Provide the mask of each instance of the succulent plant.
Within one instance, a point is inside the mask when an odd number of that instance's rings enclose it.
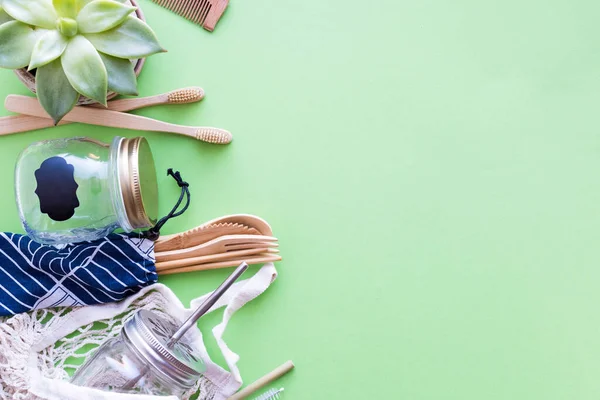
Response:
[[[36,79],[36,90],[39,101],[49,115],[58,123],[75,105],[81,94],[106,106],[108,90],[126,95],[137,95],[137,84],[132,60],[145,57],[164,51],[151,28],[132,14],[136,8],[126,4],[125,0],[0,0],[0,67],[14,69],[27,67],[30,71],[35,69]]]
[[[0,25],[2,25],[4,23],[12,20],[12,17],[11,17],[3,10],[2,5],[2,0],[0,0]]]

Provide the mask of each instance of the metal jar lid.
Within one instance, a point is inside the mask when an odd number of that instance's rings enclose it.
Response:
[[[158,192],[156,172],[153,156],[146,138],[141,137],[131,138],[118,138],[118,142],[113,144],[117,146],[117,154],[116,161],[118,165],[118,178],[123,204],[131,230],[151,227],[156,224],[158,215]]]
[[[195,348],[183,340],[177,342],[171,349],[165,345],[177,330],[177,326],[158,314],[147,310],[140,310],[124,325],[123,334],[125,340],[129,341],[139,353],[155,371],[185,387],[192,387],[207,368]]]

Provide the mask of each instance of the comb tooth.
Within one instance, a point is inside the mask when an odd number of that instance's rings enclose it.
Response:
[[[158,0],[162,3],[161,5],[166,8],[172,11],[173,11],[177,0]]]
[[[201,25],[204,20],[204,15],[207,9],[210,8],[211,4],[210,0],[205,0],[203,5],[202,6],[198,11],[198,13],[195,17],[195,22],[200,25]]]
[[[194,4],[194,7],[190,9],[185,18],[193,22],[195,22],[194,16],[198,13],[198,11],[202,6],[204,2],[204,0],[201,0]]]
[[[204,10],[202,10],[202,14],[200,14],[199,18],[199,22],[200,24],[204,24],[204,21],[206,21],[206,16],[207,18],[208,14],[212,8],[213,4],[209,2]]]
[[[193,9],[193,5],[190,5],[189,2],[186,2],[184,1],[179,14],[183,17],[187,19],[187,15],[190,11],[190,9]]]
[[[208,6],[201,16],[200,22],[202,25],[208,16],[212,8],[212,4],[208,3]]]
[[[190,20],[194,22],[194,23],[198,23],[199,21],[199,16],[201,15],[202,11],[206,6],[207,2],[206,0],[203,0],[199,2],[198,6]]]
[[[173,11],[179,15],[181,15],[181,12],[185,4],[185,0],[176,0],[175,4],[173,8]]]
[[[204,2],[204,0],[201,1],[196,3],[195,2],[194,7],[189,8],[188,12],[185,17],[186,18],[191,21],[195,21],[194,20],[193,16],[195,15],[202,6],[202,5]]]
[[[191,9],[193,9],[193,5],[186,4],[181,10],[180,15],[185,18],[188,19],[188,14],[189,14]]]
[[[179,8],[178,13],[179,15],[183,16],[183,14],[185,14],[186,7],[188,2],[185,0],[180,0]]]
[[[207,6],[208,2],[207,0],[202,0],[200,3],[200,5],[196,11],[196,12],[191,20],[195,22],[193,23],[199,24],[200,22],[200,18],[202,15],[202,13]]]

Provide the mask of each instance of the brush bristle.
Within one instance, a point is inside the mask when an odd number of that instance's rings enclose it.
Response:
[[[199,128],[196,134],[196,139],[209,143],[218,144],[229,144],[232,140],[232,134],[229,132],[221,129],[215,128]]]
[[[182,104],[194,102],[204,99],[204,89],[197,87],[199,88],[191,88],[183,89],[171,92],[168,96],[168,102],[175,104]]]
[[[276,389],[272,389],[268,391],[262,395],[254,399],[257,400],[279,400],[281,395],[284,390],[282,387],[281,389],[277,390]]]

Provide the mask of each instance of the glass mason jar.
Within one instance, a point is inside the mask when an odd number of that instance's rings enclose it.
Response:
[[[167,343],[178,327],[156,313],[146,310],[140,310],[126,323],[117,337],[109,340],[99,347],[91,358],[77,370],[71,381],[75,385],[122,393],[142,394],[164,396],[172,395],[181,397],[196,384],[206,367],[197,351],[185,336],[171,347],[167,347]]]
[[[15,182],[17,206],[25,231],[35,241],[46,244],[60,244],[96,240],[119,228],[127,232],[152,226],[156,223],[158,211],[158,196],[156,172],[151,150],[145,138],[141,137],[130,139],[115,136],[111,145],[85,137],[79,137],[33,143],[21,153],[16,163]]]

